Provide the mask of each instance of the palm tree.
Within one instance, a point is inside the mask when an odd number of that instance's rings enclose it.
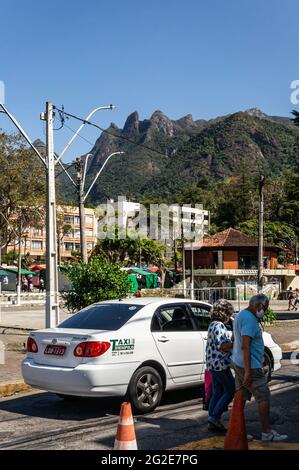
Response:
[[[291,120],[293,121],[295,125],[299,126],[299,112],[295,110],[292,111],[293,116],[296,116]]]

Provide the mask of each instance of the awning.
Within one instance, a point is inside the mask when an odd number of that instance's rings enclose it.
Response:
[[[35,265],[30,267],[31,271],[40,271],[46,268],[46,265]]]
[[[2,269],[0,271],[0,276],[7,276],[8,273],[6,273],[8,272]]]
[[[24,269],[21,269],[20,274],[23,275],[30,275],[34,276],[36,274],[35,272]],[[18,271],[17,269],[9,268],[5,268],[4,271],[6,271],[6,275],[8,273],[12,273],[18,275]]]

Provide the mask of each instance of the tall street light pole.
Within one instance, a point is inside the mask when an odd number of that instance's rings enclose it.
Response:
[[[41,119],[46,121],[46,163],[47,167],[46,178],[47,191],[46,204],[46,264],[47,268],[46,289],[46,328],[54,328],[59,322],[59,310],[58,287],[58,270],[57,247],[56,207],[55,182],[55,160],[54,153],[53,130],[53,106],[51,102],[46,102],[46,112],[41,114]]]
[[[46,172],[47,191],[46,200],[46,258],[47,274],[46,297],[46,327],[55,327],[59,320],[58,283],[57,254],[56,208],[55,187],[55,164],[59,163],[70,179],[76,187],[76,184],[60,162],[63,155],[79,134],[81,130],[91,116],[99,110],[106,109],[115,109],[113,105],[97,107],[89,114],[84,122],[79,128],[58,157],[54,155],[53,132],[53,103],[47,102],[45,112],[41,113],[40,118],[46,122],[46,158],[42,156],[22,127],[16,119],[8,110],[3,103],[0,103],[0,112],[6,114],[44,165]]]
[[[81,158],[76,158],[77,181],[77,190],[79,210],[80,232],[80,250],[81,258],[84,263],[87,263],[87,252],[86,248],[85,229],[85,218],[84,195],[84,188],[83,184],[84,182],[83,177],[84,179],[83,170],[83,162]]]
[[[264,175],[260,175],[259,186],[259,228],[258,251],[258,267],[257,286],[257,290],[259,293],[262,292],[263,284],[263,237],[264,215],[264,198],[263,191],[264,187],[265,179]]]
[[[80,228],[80,250],[81,258],[84,263],[87,263],[88,259],[87,258],[86,242],[85,231],[85,202],[89,194],[101,173],[112,156],[123,154],[126,152],[122,152],[114,152],[109,155],[100,169],[97,173],[90,186],[86,193],[84,189],[86,176],[86,172],[88,157],[93,154],[88,154],[85,159],[84,164],[82,158],[76,158],[77,182],[77,189],[79,210]]]

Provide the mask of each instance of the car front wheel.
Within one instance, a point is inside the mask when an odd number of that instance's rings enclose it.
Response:
[[[145,366],[146,367],[142,367],[135,372],[132,377],[128,389],[128,397],[135,409],[140,412],[145,413],[153,411],[159,404],[162,396],[163,390],[163,385],[162,380],[160,375],[154,368]]]

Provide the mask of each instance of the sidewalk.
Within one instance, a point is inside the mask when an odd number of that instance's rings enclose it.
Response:
[[[273,299],[275,300],[270,300],[270,308],[276,312],[287,312],[288,306],[288,301],[286,300],[277,300]],[[250,300],[242,301],[244,300],[240,301],[240,309],[244,309],[244,308],[248,307],[249,301]],[[234,300],[235,301],[230,301],[233,305],[236,311],[238,311],[239,307],[239,302]]]

